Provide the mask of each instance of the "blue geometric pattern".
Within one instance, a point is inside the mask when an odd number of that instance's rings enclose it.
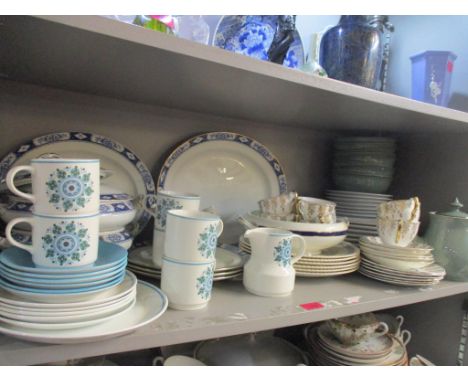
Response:
[[[274,247],[274,251],[273,255],[274,257],[274,261],[278,263],[281,266],[285,268],[290,266],[291,264],[291,239],[282,239],[276,247]]]

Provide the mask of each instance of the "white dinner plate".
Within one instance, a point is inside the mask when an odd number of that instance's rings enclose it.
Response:
[[[28,165],[32,159],[40,157],[41,155],[53,153],[65,158],[99,158],[101,168],[107,170],[110,175],[102,180],[101,184],[120,191],[134,197],[150,195],[155,195],[155,185],[150,172],[144,163],[140,160],[136,154],[118,142],[100,135],[82,132],[61,132],[44,135],[23,144],[14,151],[9,153],[0,162],[0,183],[3,187],[7,172],[14,166],[21,165]],[[134,236],[141,232],[151,218],[150,214],[143,209],[139,209],[129,229]],[[148,207],[152,201],[148,200]]]
[[[258,208],[258,202],[263,199],[279,195],[287,191],[286,177],[279,162],[267,148],[255,140],[239,134],[227,132],[217,132],[200,135],[190,139],[176,148],[166,160],[160,172],[157,184],[159,189],[194,193],[201,196],[201,209],[213,207],[224,223],[224,231],[218,240],[222,243],[232,244],[236,242],[243,228],[237,221],[237,217]]]
[[[362,192],[358,192],[339,190],[327,190],[326,193],[328,195],[333,195],[340,196],[348,198],[369,199],[382,199],[387,200],[393,197],[392,195],[386,194],[368,193]]]
[[[168,300],[166,296],[160,289],[155,286],[140,280],[137,285],[137,296],[135,305],[129,310],[119,316],[96,325],[73,329],[48,331],[25,328],[18,328],[6,323],[0,323],[0,332],[23,340],[36,342],[58,344],[70,344],[77,343],[94,342],[117,337],[134,331],[139,328],[152,322],[158,318],[166,311],[168,304]]]
[[[94,306],[119,299],[128,294],[136,288],[137,278],[133,273],[126,271],[125,277],[121,283],[108,289],[89,293],[84,295],[72,296],[74,299],[62,296],[62,299],[53,298],[57,296],[52,296],[52,298],[45,296],[44,300],[40,301],[33,299],[26,295],[20,295],[11,293],[4,289],[0,288],[0,302],[16,306],[20,306],[45,309],[72,308],[81,308]]]
[[[358,270],[360,268],[358,267],[343,271],[334,271],[319,273],[316,272],[296,271],[296,276],[301,277],[314,277],[312,278],[321,277],[327,277],[338,276],[347,274],[352,273]]]

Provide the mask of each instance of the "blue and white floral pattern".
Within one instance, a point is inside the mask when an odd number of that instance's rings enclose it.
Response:
[[[114,213],[121,213],[131,211],[135,210],[134,209],[132,202],[128,201],[125,202],[107,203],[102,203],[101,202],[99,211],[101,215],[105,214]]]
[[[81,208],[85,208],[91,199],[91,195],[95,192],[94,188],[94,184],[91,178],[91,174],[84,169],[76,166],[67,166],[63,168],[57,168],[53,173],[49,174],[49,178],[46,183],[46,193],[49,198],[49,202],[53,204],[57,210],[66,212],[73,211],[77,211]]]
[[[0,162],[0,183],[5,181],[6,175],[13,165],[26,154],[39,147],[57,142],[63,142],[67,141],[72,142],[86,142],[103,146],[121,155],[135,167],[144,180],[145,190],[144,196],[155,196],[155,185],[148,169],[132,151],[120,144],[108,138],[89,133],[81,132],[63,132],[61,133],[54,133],[41,136],[23,144],[14,151],[7,154]],[[146,211],[141,210],[132,224],[133,228],[132,233],[136,235],[142,231],[151,218],[151,214]],[[52,146],[49,152],[53,152]]]
[[[243,26],[233,38],[227,40],[224,49],[262,60],[268,60],[268,50],[273,40],[275,31],[267,24],[263,24],[252,22]]]
[[[203,257],[210,260],[215,258],[216,247],[217,243],[217,224],[211,224],[205,228],[203,232],[199,234],[198,243],[197,241],[198,250]]]
[[[208,266],[203,272],[201,276],[197,278],[196,289],[197,289],[197,293],[202,299],[207,300],[210,298],[213,284],[213,278],[215,266],[214,263]]]
[[[49,259],[52,264],[67,265],[71,265],[78,262],[86,255],[86,251],[90,244],[89,245],[90,236],[87,228],[83,224],[73,221],[61,221],[60,223],[54,224],[47,229],[46,233],[42,238],[42,247],[46,252],[46,258]]]
[[[274,247],[274,251],[273,255],[274,257],[274,261],[278,263],[280,266],[285,268],[290,266],[291,264],[291,239],[282,239],[278,244],[278,245]]]
[[[172,209],[182,209],[183,207],[181,203],[176,200],[171,198],[161,198],[157,200],[156,209],[156,226],[158,229],[165,230],[166,226],[167,216],[167,212]]]

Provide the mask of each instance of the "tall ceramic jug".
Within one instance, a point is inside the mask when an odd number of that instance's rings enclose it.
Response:
[[[359,85],[378,90],[383,88],[383,75],[386,69],[386,61],[388,45],[385,40],[390,38],[384,35],[384,28],[393,32],[393,27],[388,21],[388,16],[366,16],[354,15],[352,16],[341,16],[339,24],[325,32],[321,40],[320,53],[320,64],[331,78]]]
[[[246,231],[244,237],[250,241],[252,251],[251,257],[244,266],[244,271],[243,282],[246,289],[250,292],[257,295],[269,297],[281,297],[289,295],[294,288],[295,278],[295,271],[292,265],[300,259],[304,254],[306,247],[304,238],[285,230],[270,228],[257,228]]]

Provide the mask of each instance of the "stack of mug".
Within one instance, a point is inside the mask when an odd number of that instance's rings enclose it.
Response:
[[[189,310],[200,309],[206,306],[211,298],[213,280],[216,264],[215,256],[218,238],[223,230],[223,221],[216,215],[202,211],[198,211],[200,200],[199,196],[191,194],[182,194],[169,191],[159,191],[157,196],[153,260],[157,266],[161,263],[161,289],[167,295],[169,302],[169,307],[179,310]]]
[[[97,260],[98,254],[99,228],[100,164],[99,159],[54,159],[46,158],[32,160],[30,165],[18,166],[12,168],[7,175],[6,180],[7,185],[11,192],[33,203],[33,217],[12,219],[6,227],[6,236],[11,244],[30,252],[35,265],[41,267],[72,267],[92,264]],[[12,227],[20,223],[29,224],[32,228],[32,245],[26,245],[15,240],[11,234]],[[15,175],[22,170],[31,173],[32,183],[32,194],[22,192],[15,187],[14,182]]]

